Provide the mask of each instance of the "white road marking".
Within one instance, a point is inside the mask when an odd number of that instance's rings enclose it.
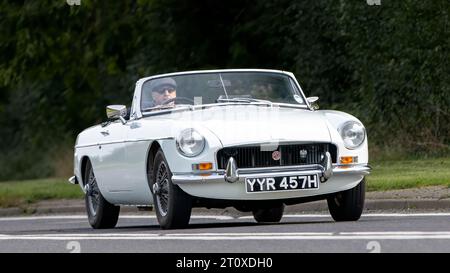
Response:
[[[363,214],[362,217],[431,217],[438,216],[449,217],[450,215],[450,213],[370,213],[366,214]]]
[[[87,220],[87,216],[83,215],[53,215],[51,216],[34,216],[12,217],[0,217],[0,221],[17,221],[52,220],[63,220],[67,219],[76,220]],[[450,213],[370,213],[366,214],[362,214],[362,218],[379,217],[450,217]],[[192,215],[190,219],[204,219],[219,220],[223,221],[236,219],[245,220],[253,220],[254,216],[242,216],[236,218],[232,216],[220,215]],[[283,218],[295,218],[299,219],[304,218],[327,218],[331,219],[331,216],[328,214],[288,214],[283,216]],[[156,215],[122,215],[119,219],[156,219]],[[61,222],[57,224],[70,223],[68,222]]]
[[[368,213],[362,215],[361,218],[370,217],[450,217],[450,213]],[[283,218],[331,218],[331,215],[327,214],[286,214],[288,215],[283,215]],[[253,216],[241,216],[243,217],[239,217],[239,219],[253,219]]]
[[[87,216],[83,215],[63,215],[59,216],[56,215],[52,216],[35,216],[13,217],[0,217],[0,221],[18,221],[37,220],[70,219],[83,219],[87,220]],[[203,219],[226,220],[231,220],[236,218],[231,216],[217,215],[192,215],[190,219]],[[156,219],[156,215],[124,215],[119,217],[119,219]]]
[[[213,233],[159,234],[134,234],[120,233],[98,234],[40,234],[14,235],[0,234],[0,240],[197,240],[201,241],[218,240],[402,240],[443,239],[450,240],[450,232],[439,232],[399,231],[389,232],[343,232],[339,233],[319,232],[315,233],[311,232],[299,233]]]
[[[255,233],[256,232],[248,233],[243,232],[239,233],[190,233],[186,235],[193,236],[221,236],[219,235],[228,236],[312,236],[323,235],[330,236],[336,234],[332,232],[298,232],[268,233],[261,232]],[[164,234],[163,236],[184,236],[187,234],[183,233],[172,233],[168,234]]]
[[[136,233],[74,233],[52,234],[20,234],[16,235],[8,234],[0,234],[0,241],[5,240],[61,240],[65,241],[70,240],[194,240],[198,241],[229,240],[418,240],[429,239],[450,240],[450,231],[357,231],[353,232],[269,232],[251,233],[247,232],[221,233]],[[22,221],[80,219],[87,220],[86,215],[54,215],[48,216],[8,217],[0,218],[0,221]],[[363,218],[368,217],[449,217],[450,213],[369,213],[362,216]],[[236,219],[232,216],[216,215],[194,215],[190,218],[197,219],[230,220]],[[329,214],[288,214],[283,217],[290,218],[319,218],[324,217],[332,219]],[[156,215],[124,215],[119,218],[128,219],[155,219]],[[237,219],[253,219],[253,216],[244,216]]]
[[[376,231],[372,232],[341,232],[338,234],[345,235],[450,235],[450,232],[446,231],[435,231],[431,232],[421,231],[393,231],[379,232]]]
[[[193,215],[192,214],[191,219],[207,219],[224,220],[231,220],[235,219],[235,218],[231,216],[217,215]]]
[[[87,219],[87,216],[81,215],[62,215],[58,216],[56,215],[54,216],[33,216],[13,217],[4,217],[0,218],[0,221],[9,221],[36,220],[42,220],[61,219]]]
[[[12,217],[1,217],[0,221],[16,221],[39,220],[66,219],[86,219],[87,221],[87,216],[83,215],[54,215],[50,216],[34,216]],[[369,217],[450,217],[450,213],[368,213],[362,215],[362,218]],[[192,215],[190,219],[209,219],[222,220],[245,219],[253,219],[253,216],[243,216],[236,218],[231,216],[221,215]],[[287,214],[282,217],[285,218],[331,218],[330,214]],[[119,219],[156,219],[156,215],[121,215]]]

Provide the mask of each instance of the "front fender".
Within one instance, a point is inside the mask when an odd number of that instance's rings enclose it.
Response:
[[[195,129],[204,136],[206,141],[204,151],[197,156],[193,157],[187,157],[183,155],[178,151],[176,143],[176,136],[173,138],[157,140],[163,151],[172,173],[188,173],[192,172],[192,164],[209,162],[213,164],[213,170],[217,170],[216,159],[216,152],[223,147],[220,141],[212,132],[205,128],[200,128],[196,127]]]
[[[331,110],[322,110],[320,111],[326,119],[327,125],[328,126],[332,142],[337,146],[338,150],[338,158],[341,156],[358,156],[358,164],[365,163],[363,164],[368,164],[369,157],[368,154],[368,137],[366,131],[366,136],[364,142],[358,148],[354,149],[350,149],[346,148],[343,141],[341,136],[338,131],[341,126],[346,122],[351,121],[355,121],[363,124],[360,120],[353,116],[347,113],[339,111]]]

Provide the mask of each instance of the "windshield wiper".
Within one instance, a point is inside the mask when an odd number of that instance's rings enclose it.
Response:
[[[239,98],[219,98],[218,97],[217,102],[245,102],[249,103],[256,102],[261,103],[272,104],[272,102],[267,100],[258,99],[252,98],[248,98],[243,97]]]

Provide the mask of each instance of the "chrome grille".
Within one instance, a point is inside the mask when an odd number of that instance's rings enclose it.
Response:
[[[264,167],[285,166],[300,165],[317,164],[321,162],[321,155],[326,152],[330,152],[333,163],[336,163],[337,155],[337,149],[335,145],[327,143],[320,143],[316,144],[291,144],[279,145],[277,149],[270,151],[262,150],[260,146],[250,146],[228,147],[222,149],[218,151],[217,155],[218,169],[225,169],[229,158],[233,156],[236,161],[238,168],[253,168]],[[272,158],[272,154],[275,150],[281,152],[281,160],[275,160]],[[307,156],[302,157],[301,154],[306,155]]]

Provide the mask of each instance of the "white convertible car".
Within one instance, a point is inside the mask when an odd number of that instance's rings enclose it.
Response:
[[[317,97],[306,97],[293,74],[285,71],[248,69],[232,69],[183,72],[152,76],[137,81],[130,110],[125,105],[111,105],[106,108],[108,121],[82,131],[77,137],[74,156],[74,176],[68,180],[74,184],[79,184],[84,193],[89,223],[94,228],[111,228],[116,225],[121,204],[142,207],[154,207],[160,226],[165,229],[186,227],[189,223],[192,207],[223,208],[233,207],[240,211],[252,212],[257,222],[277,222],[281,220],[285,206],[327,198],[330,213],[335,221],[354,221],[359,219],[363,209],[365,196],[365,175],[369,174],[367,136],[363,124],[354,116],[338,111],[318,110]]]

